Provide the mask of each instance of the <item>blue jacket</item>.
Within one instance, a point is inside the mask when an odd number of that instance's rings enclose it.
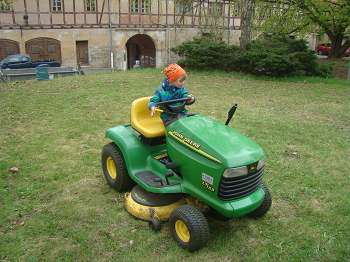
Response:
[[[161,86],[156,90],[154,95],[151,98],[149,104],[149,109],[154,106],[155,106],[156,103],[175,99],[185,98],[189,96],[189,94],[185,87],[178,88],[175,86],[170,86],[169,83],[168,79],[164,79]],[[171,116],[164,112],[160,114],[160,116],[163,121],[166,121]],[[184,110],[178,113],[182,114],[186,114],[187,110],[184,109]]]

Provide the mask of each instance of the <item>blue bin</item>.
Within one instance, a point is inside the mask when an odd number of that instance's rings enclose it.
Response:
[[[36,76],[37,80],[49,80],[49,76],[48,69],[49,66],[47,64],[43,64],[36,67]]]

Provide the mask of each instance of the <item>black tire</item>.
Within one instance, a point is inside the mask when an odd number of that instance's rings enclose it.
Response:
[[[269,210],[272,204],[272,199],[270,191],[266,185],[262,183],[261,186],[261,187],[265,193],[264,199],[261,205],[256,209],[253,212],[249,213],[249,216],[256,219],[264,216]]]
[[[192,252],[197,250],[201,248],[206,244],[209,239],[209,228],[208,223],[206,219],[199,209],[193,206],[187,205],[183,205],[174,210],[171,214],[169,219],[171,234],[181,247],[185,248]],[[182,227],[185,231],[185,238],[183,232]]]
[[[101,163],[105,179],[106,179],[108,184],[119,192],[127,191],[131,189],[135,183],[133,181],[129,176],[126,168],[124,160],[122,154],[119,149],[113,142],[104,146],[102,150],[101,159]],[[113,173],[113,169],[115,169],[115,173]]]

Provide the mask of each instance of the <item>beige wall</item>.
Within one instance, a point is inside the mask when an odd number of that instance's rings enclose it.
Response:
[[[44,37],[53,38],[60,41],[61,45],[62,65],[67,66],[76,66],[76,41],[80,41],[87,40],[89,47],[89,61],[92,66],[97,67],[104,67],[108,66],[109,56],[109,36],[108,29],[97,29],[93,30],[89,29],[42,29],[38,30],[0,30],[0,38],[13,40],[20,43],[20,51],[23,55],[25,52],[25,42],[33,38]]]
[[[73,0],[65,0],[61,12],[51,12],[50,7],[50,0],[26,0],[29,26],[24,26],[24,0],[16,0],[14,7],[16,24],[13,29],[5,30],[4,25],[9,26],[13,24],[12,12],[0,12],[0,38],[19,41],[21,53],[25,53],[25,42],[31,39],[41,37],[53,38],[60,41],[61,47],[62,62],[64,66],[76,66],[76,41],[88,41],[89,64],[93,67],[110,67],[110,54],[111,48],[114,56],[114,67],[125,70],[126,64],[126,43],[128,39],[136,34],[146,34],[153,39],[156,50],[156,66],[160,67],[167,63],[176,61],[178,57],[171,53],[170,49],[185,41],[190,40],[200,32],[197,27],[191,28],[171,28],[171,24],[174,23],[174,0],[168,0],[152,0],[151,14],[129,14],[129,0],[110,0],[112,29],[105,28],[109,22],[108,7],[108,0],[102,10],[104,0],[97,0],[97,12],[84,13],[84,0],[75,0],[75,9],[73,14]],[[238,44],[240,30],[225,31],[224,40],[230,43]],[[192,25],[193,21],[198,24],[200,19],[190,16],[185,18],[185,24]],[[239,26],[240,22],[239,18],[230,18],[230,26]],[[147,28],[142,25],[155,25],[159,23],[163,25],[157,28]],[[120,22],[129,28],[112,28],[117,27]],[[167,2],[169,17],[165,18]],[[226,28],[229,19],[224,18]],[[102,26],[96,29],[100,21]],[[225,8],[225,12],[227,15],[229,9]],[[112,38],[112,48],[110,44],[110,38]],[[206,20],[202,17],[202,23]],[[52,29],[46,29],[52,25]],[[119,11],[124,14],[120,16]],[[23,29],[18,29],[20,25]]]
[[[98,28],[94,29],[49,29],[27,30],[0,30],[0,39],[6,39],[13,40],[20,43],[20,52],[25,54],[25,42],[33,38],[44,37],[53,38],[60,41],[61,45],[62,63],[63,66],[71,66],[76,67],[76,41],[88,41],[89,55],[89,63],[91,67],[110,67],[110,33],[109,29]],[[126,64],[124,58],[126,55],[126,44],[129,38],[137,34],[145,34],[151,37],[154,43],[156,50],[156,66],[160,67],[169,62],[175,62],[178,58],[168,50],[173,47],[191,39],[199,33],[198,29],[172,29],[136,29],[132,30],[128,29],[122,30],[116,29],[112,30],[112,49],[114,57],[114,67],[120,69],[126,69]],[[225,36],[223,40],[229,40],[231,44],[239,44],[239,39],[240,31],[230,31],[230,34]]]

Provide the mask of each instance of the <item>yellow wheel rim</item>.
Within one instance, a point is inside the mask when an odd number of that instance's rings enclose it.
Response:
[[[116,165],[113,159],[109,156],[106,161],[107,163],[107,170],[111,178],[114,180],[117,178],[117,172]]]
[[[182,220],[177,220],[175,223],[175,229],[176,233],[180,240],[186,243],[189,242],[190,238],[190,233],[187,226],[186,225]]]

